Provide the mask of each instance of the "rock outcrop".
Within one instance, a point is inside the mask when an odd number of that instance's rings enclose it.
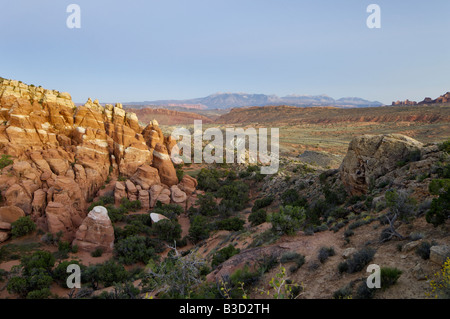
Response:
[[[165,145],[163,144],[157,143],[153,152],[153,166],[157,168],[159,173],[160,178],[162,183],[170,187],[174,185],[178,184],[178,180],[174,166],[170,158],[170,156]]]
[[[182,177],[182,178],[179,184],[178,183],[178,188],[187,194],[188,196],[192,194],[195,190],[198,184],[197,180],[194,178],[186,174]]]
[[[126,197],[132,200],[142,200],[144,207],[151,206],[150,188],[159,183],[168,190],[159,195],[164,202],[171,201],[169,187],[178,184],[174,167],[168,155],[165,142],[173,146],[174,140],[165,138],[156,121],[152,121],[146,128],[140,126],[136,114],[125,111],[120,103],[102,105],[98,100],[89,98],[84,105],[76,106],[71,99],[70,94],[0,78],[0,155],[9,155],[13,163],[1,169],[0,180],[0,192],[4,205],[17,207],[32,218],[43,231],[53,233],[62,231],[66,239],[72,238],[86,216],[88,204],[105,184],[106,180],[122,176],[128,178],[127,183],[118,183],[114,189],[115,204],[120,204],[121,198]],[[153,154],[159,156],[154,164]],[[157,144],[159,150],[154,153]]]
[[[157,169],[148,165],[142,165],[137,169],[135,174],[130,178],[132,182],[136,184],[141,186],[143,190],[149,190],[151,186],[152,186],[156,184],[160,184],[161,182]]]
[[[77,245],[80,250],[90,252],[100,248],[103,252],[112,252],[114,247],[114,230],[106,208],[102,206],[96,206],[91,210],[78,229],[75,236],[75,239],[72,244]]]
[[[398,168],[400,162],[414,161],[420,158],[421,151],[423,144],[413,139],[403,135],[395,134],[388,134],[386,135],[364,135],[356,137],[350,142],[348,151],[339,169],[342,182],[346,187],[350,194],[355,195],[366,193],[371,183],[375,183],[378,178]]]

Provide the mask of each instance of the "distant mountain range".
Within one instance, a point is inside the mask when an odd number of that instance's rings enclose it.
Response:
[[[179,107],[195,109],[224,109],[251,106],[271,106],[284,105],[304,107],[313,106],[331,106],[347,108],[348,107],[371,107],[382,106],[383,103],[376,101],[370,101],[356,97],[344,97],[337,100],[327,95],[290,95],[283,97],[279,97],[275,95],[236,93],[216,93],[206,97],[182,100],[165,100],[134,102],[125,102],[122,104],[135,108],[151,105],[165,107]]]

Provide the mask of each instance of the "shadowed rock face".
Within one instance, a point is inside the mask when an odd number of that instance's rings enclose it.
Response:
[[[423,144],[413,139],[403,135],[395,134],[389,134],[385,135],[365,135],[356,137],[350,142],[348,151],[340,167],[340,175],[343,183],[351,195],[357,195],[366,193],[370,184],[374,182],[378,178],[396,169],[399,162],[411,160],[416,154],[420,155]]]

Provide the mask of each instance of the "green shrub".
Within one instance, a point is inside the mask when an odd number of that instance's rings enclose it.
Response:
[[[0,169],[4,169],[3,168],[12,164],[13,164],[13,160],[12,160],[10,155],[5,154],[1,154],[3,155],[0,158]]]
[[[294,265],[289,268],[290,272],[292,273],[298,270],[305,262],[305,258],[306,257],[301,254],[294,252],[286,252],[281,256],[280,261],[281,264],[287,263],[294,262]]]
[[[201,215],[195,215],[191,220],[191,222],[189,230],[189,237],[192,242],[196,243],[209,237],[210,227],[205,217]]]
[[[319,249],[318,258],[321,263],[323,263],[330,257],[335,255],[335,251],[333,247],[322,247]]]
[[[281,194],[281,199],[283,207],[284,206],[298,206],[303,207],[307,206],[307,202],[306,198],[300,196],[297,190],[293,189],[289,189],[287,190]]]
[[[91,256],[95,258],[100,257],[103,255],[103,249],[99,248],[96,248],[95,250],[91,252]]]
[[[246,222],[238,217],[231,217],[233,218],[229,218],[219,221],[216,222],[215,225],[219,230],[238,231],[242,230],[245,223]]]
[[[36,229],[36,225],[29,216],[23,216],[25,217],[21,217],[11,224],[12,227],[11,232],[12,237],[15,238],[21,237],[26,235],[32,232]]]
[[[345,218],[349,215],[349,211],[347,210],[343,207],[336,207],[331,211],[330,216],[336,219],[341,219]],[[322,215],[321,213],[320,215]]]
[[[169,242],[173,242],[175,240],[180,240],[182,231],[181,226],[178,222],[164,219],[153,224],[152,229],[153,227],[153,231],[159,239]]]
[[[67,267],[72,264],[74,264],[79,265],[82,273],[86,267],[85,266],[80,264],[79,261],[75,260],[69,260],[59,263],[58,265],[53,271],[52,275],[53,279],[57,281],[63,288],[68,288],[67,285],[67,279],[69,275],[70,277],[70,273],[67,272]]]
[[[30,294],[30,298],[38,295],[38,292],[32,292],[44,289],[48,289],[53,280],[51,273],[55,260],[52,254],[46,251],[37,251],[30,255],[26,255],[21,258],[21,263],[19,267],[20,272],[18,276],[14,276],[8,281],[7,288],[8,292],[17,294],[23,297],[28,297]]]
[[[206,193],[203,195],[199,195],[196,203],[199,207],[198,208],[199,213],[205,216],[211,216],[216,214],[217,212],[217,207],[216,202],[214,196],[210,193]]]
[[[363,248],[357,252],[352,255],[350,259],[345,262],[343,262],[338,265],[338,269],[340,273],[344,272],[353,273],[361,271],[373,258],[375,254],[375,250],[371,248]]]
[[[7,290],[9,293],[16,294],[22,297],[25,297],[28,293],[27,281],[25,277],[15,276],[9,279],[7,286]]]
[[[298,230],[302,227],[306,217],[305,210],[303,207],[293,206],[281,206],[279,213],[273,213],[270,217],[270,221],[272,224],[272,228],[277,232],[281,234],[291,235],[295,235]]]
[[[357,287],[355,295],[355,299],[371,299],[373,298],[376,291],[376,289],[374,288],[370,288],[368,287],[366,282],[364,281]]]
[[[267,221],[267,214],[265,210],[261,209],[254,211],[249,215],[248,219],[252,226],[256,226],[261,224]]]
[[[270,196],[264,197],[265,198],[255,200],[254,204],[252,208],[252,212],[258,211],[260,209],[268,206],[273,202],[274,198],[272,195],[268,195]]]
[[[176,175],[178,180],[181,181],[181,179],[182,179],[184,175],[184,171],[181,169],[177,169],[176,171]]]
[[[125,270],[124,266],[112,260],[109,260],[102,264],[99,264],[87,267],[82,273],[82,282],[86,282],[91,284],[94,289],[97,289],[98,284],[102,284],[105,288],[113,285],[117,283],[123,282],[127,280],[129,276],[128,272]]]
[[[54,256],[59,259],[64,259],[68,258],[68,253],[72,251],[70,242],[64,241],[59,241],[58,244],[58,251],[54,253]]]
[[[422,241],[420,244],[416,249],[415,251],[418,256],[425,260],[429,259],[430,255],[430,249],[432,245],[430,242]]]
[[[445,141],[440,144],[439,143],[439,147],[440,151],[441,151],[445,152],[450,153],[450,139],[446,141]]]
[[[402,271],[396,268],[384,267],[382,267],[380,272],[381,282],[381,287],[383,290],[388,288],[396,283],[402,273]]]
[[[94,202],[89,206],[88,211],[90,211],[96,206],[102,206],[106,207],[108,205],[114,204],[114,200],[115,201],[113,196],[103,196],[98,199],[98,200]]]
[[[122,206],[128,211],[136,211],[140,209],[141,209],[141,203],[139,200],[131,201],[127,198],[125,197],[121,199],[121,206]]]
[[[160,214],[165,216],[171,220],[177,220],[177,217],[183,213],[184,211],[182,207],[180,205],[176,204],[166,204],[159,207],[157,207],[153,209],[153,213],[155,213]],[[143,215],[146,216],[148,215]]]
[[[239,253],[241,249],[237,249],[231,244],[226,247],[222,249],[215,253],[212,259],[211,266],[211,267],[215,268],[216,267],[233,256]]]
[[[353,230],[362,226],[370,223],[372,221],[369,219],[361,219],[349,224],[348,229]]]
[[[344,238],[348,238],[354,235],[354,234],[353,230],[349,229],[346,229],[344,233]]]
[[[55,259],[51,252],[45,251],[37,251],[30,255],[24,255],[21,259],[21,265],[23,268],[23,273],[27,274],[31,273],[33,269],[41,268],[45,270],[50,274],[55,262]]]
[[[248,197],[249,189],[248,185],[241,181],[237,180],[231,182],[231,184],[221,186],[217,192],[216,196],[225,200],[228,200],[229,207],[231,207],[234,211],[238,211],[244,209],[246,204],[249,199]]]
[[[334,205],[340,205],[344,203],[346,201],[347,195],[346,191],[342,188],[339,188],[337,191],[333,190],[326,184],[322,189],[323,192],[325,197],[325,201],[327,204]]]
[[[352,297],[352,291],[350,287],[348,286],[339,289],[333,293],[333,299],[348,299]]]
[[[127,265],[132,264],[138,262],[148,263],[150,259],[155,258],[156,256],[155,243],[149,238],[143,236],[135,235],[120,240],[115,244],[114,249],[115,254],[118,261]]]
[[[109,292],[105,291],[104,290],[101,294],[96,297],[93,298],[95,299],[104,299],[108,300],[121,299],[138,299],[138,296],[140,292],[139,288],[135,287],[132,282],[128,281],[124,283],[116,283],[114,286],[114,290]]]
[[[244,293],[241,288],[243,287],[246,288],[256,283],[260,278],[260,273],[257,271],[251,271],[247,265],[242,268],[238,269],[231,274],[230,278],[231,290],[230,294],[232,299],[241,299]]]
[[[209,170],[204,168],[203,167],[197,176],[198,186],[199,189],[206,191],[213,191],[213,192],[218,190],[220,186],[218,180],[221,176],[220,172],[218,170],[214,169]]]
[[[254,238],[252,242],[249,246],[250,248],[254,247],[258,247],[263,245],[267,245],[271,244],[275,242],[279,239],[279,234],[278,234],[271,229],[269,229],[261,233],[258,233]]]
[[[444,223],[449,218],[450,214],[450,179],[440,179],[431,181],[429,187],[430,193],[435,195],[439,195],[439,197],[432,200],[430,209],[426,212],[426,221],[436,227]]]
[[[317,200],[307,207],[306,212],[306,222],[311,225],[320,225],[321,223],[321,218],[326,215],[330,207],[331,206],[324,201],[322,200]]]

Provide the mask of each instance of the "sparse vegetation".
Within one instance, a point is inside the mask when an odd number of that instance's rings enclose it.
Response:
[[[21,217],[10,225],[12,226],[11,233],[12,237],[15,238],[21,237],[26,235],[32,232],[36,229],[36,225],[32,220],[30,216],[23,216],[25,217]]]
[[[305,262],[305,256],[301,254],[294,252],[287,252],[282,255],[280,259],[280,263],[284,264],[293,262],[295,264],[288,269],[292,273],[297,271]]]
[[[335,255],[335,251],[333,247],[321,247],[318,254],[318,258],[321,263],[325,263],[326,260],[330,257]]]
[[[270,221],[272,224],[272,228],[277,232],[281,234],[291,235],[295,235],[297,231],[301,229],[306,218],[306,213],[304,208],[296,206],[281,206],[278,213],[274,213],[270,215]]]
[[[0,170],[14,163],[11,156],[6,154],[2,154],[0,158]]]
[[[267,221],[267,214],[265,210],[264,209],[260,209],[256,211],[254,211],[249,215],[248,219],[252,226],[256,226],[261,224]]]
[[[354,253],[346,262],[342,262],[338,265],[338,269],[340,273],[346,272],[349,273],[354,273],[363,270],[366,265],[372,260],[374,256],[376,251],[371,248],[364,248]]]
[[[381,267],[380,271],[381,283],[381,289],[385,290],[386,289],[395,284],[401,275],[402,271],[396,268],[386,267]]]
[[[240,252],[240,249],[235,248],[234,246],[230,244],[226,247],[220,250],[216,253],[214,255],[211,263],[211,267],[215,268],[217,266]]]

